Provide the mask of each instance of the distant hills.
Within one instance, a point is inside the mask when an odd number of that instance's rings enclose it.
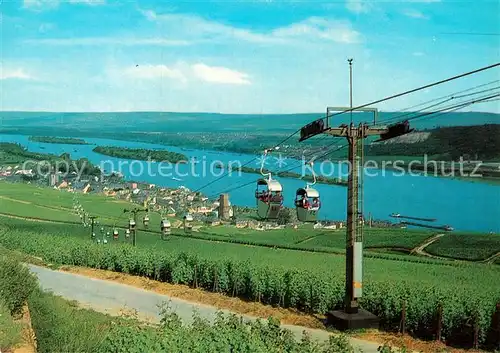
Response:
[[[407,139],[400,139],[400,141],[392,140],[391,143],[379,143],[368,146],[366,153],[372,156],[386,156],[390,155],[403,156],[422,156],[426,154],[437,160],[457,160],[461,157],[467,159],[489,161],[493,160],[497,161],[500,160],[500,124],[487,124],[483,125],[447,127],[442,127],[431,130],[426,136],[420,136],[416,139],[411,140],[412,134],[406,135]],[[427,133],[418,133],[415,135],[422,135]]]
[[[39,112],[13,112],[1,111],[0,116],[0,132],[6,132],[14,130],[24,133],[33,132],[33,128],[42,128],[44,132],[83,131],[148,132],[174,133],[179,132],[215,132],[284,133],[296,130],[311,121],[322,117],[326,113],[288,114],[259,115],[255,114],[182,113],[166,112],[130,112],[108,113],[61,113]],[[479,112],[452,112],[433,117],[431,116],[415,120],[412,125],[418,129],[428,129],[441,126],[468,126],[473,125],[500,124],[500,114]],[[404,119],[416,115],[408,112],[379,112],[379,121]],[[362,121],[373,122],[373,115],[369,113],[354,113],[353,120],[357,123]],[[332,118],[336,125],[349,122],[349,114],[342,114]]]

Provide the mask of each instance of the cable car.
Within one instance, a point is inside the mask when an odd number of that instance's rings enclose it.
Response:
[[[116,241],[119,237],[119,233],[117,229],[114,229],[113,232],[113,237]]]
[[[295,202],[298,220],[302,222],[316,222],[318,218],[318,214],[320,207],[320,203],[319,192],[315,189],[311,188],[308,186],[305,188],[301,188],[297,190],[296,194],[296,198]]]
[[[321,206],[320,201],[320,197],[319,192],[311,187],[313,185],[316,183],[316,177],[313,169],[312,168],[312,163],[310,163],[313,176],[313,183],[307,183],[305,188],[299,188],[296,192],[295,204],[297,213],[297,217],[299,221],[304,222],[316,222],[318,218],[318,213]]]
[[[143,219],[143,225],[146,227],[148,227],[149,223],[149,216],[147,215],[145,215]]]
[[[129,229],[126,229],[125,233],[125,237],[128,238],[130,237],[130,233],[131,233]]]
[[[187,214],[183,217],[184,221],[184,228],[185,232],[191,232],[192,228],[192,224],[193,218],[191,214]]]
[[[271,173],[264,173],[263,170],[265,160],[269,151],[266,149],[262,158],[260,172],[265,178],[258,179],[255,195],[257,206],[257,215],[262,219],[271,220],[277,219],[282,208],[283,203],[282,186],[278,181],[272,179]]]
[[[257,204],[257,213],[260,218],[265,219],[277,219],[282,208],[283,201],[282,188],[281,184],[277,180],[272,180],[270,174],[268,179],[259,179],[257,182],[257,189],[255,193],[256,200]]]
[[[381,134],[379,139],[374,142],[378,142],[386,140],[407,134],[415,130],[410,127],[410,124],[408,120],[404,120],[406,121],[396,123],[388,126],[386,132]]]
[[[135,230],[136,223],[134,219],[130,219],[129,222],[129,228],[130,232],[131,230]]]
[[[168,219],[164,219],[161,221],[161,225],[160,227],[162,234],[162,239],[164,235],[170,235],[171,233],[171,225]]]

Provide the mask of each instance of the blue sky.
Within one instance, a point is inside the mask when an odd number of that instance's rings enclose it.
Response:
[[[487,0],[465,1],[430,0],[412,1],[296,1],[264,0],[186,1],[40,0],[3,0],[0,4],[2,58],[0,76],[0,110],[83,111],[204,111],[228,113],[269,113],[324,112],[327,105],[344,106],[349,104],[347,58],[354,57],[354,104],[361,104],[408,89],[500,61],[500,35],[474,35],[465,33],[499,34],[500,30],[500,2]],[[500,78],[499,68],[376,106],[383,110],[396,110]],[[499,101],[475,106],[473,110],[500,112]]]

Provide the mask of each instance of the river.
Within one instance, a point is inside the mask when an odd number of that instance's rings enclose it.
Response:
[[[462,179],[408,175],[397,176],[394,171],[385,171],[383,175],[379,170],[376,176],[364,175],[364,215],[371,213],[375,219],[390,219],[389,214],[398,213],[408,216],[437,219],[436,224],[442,225],[447,224],[461,231],[500,232],[500,186]],[[121,171],[127,179],[139,180],[166,187],[178,187],[183,185],[195,191],[218,178],[224,171],[214,167],[219,163],[225,164],[232,162],[234,166],[252,161],[247,167],[259,168],[258,162],[253,160],[256,156],[215,151],[207,151],[135,142],[88,138],[84,139],[91,144],[134,148],[163,149],[184,154],[191,158],[195,158],[200,162],[175,166],[170,169],[164,163],[161,169],[158,163],[149,163],[145,161],[132,161],[105,156],[92,151],[95,145],[73,145],[30,142],[28,136],[0,134],[0,142],[17,142],[34,152],[60,154],[69,152],[73,159],[87,158],[93,163],[103,166],[106,172],[113,170]],[[318,184],[314,187],[320,192],[322,201],[320,219],[345,219],[347,188],[341,186]],[[259,175],[233,172],[230,176],[225,177],[200,191],[211,198],[221,192],[256,180]],[[255,206],[255,183],[229,192],[231,204],[245,206]],[[297,179],[277,178],[283,186],[286,206],[293,207],[293,202],[297,188],[304,187],[306,182]],[[301,174],[302,168],[300,161],[284,159],[280,170],[287,170],[296,165],[295,171]],[[347,166],[335,166],[335,177],[345,175]],[[273,157],[267,159],[266,168],[277,168],[278,160]],[[316,174],[323,168],[323,172],[331,172],[331,166],[315,165]]]

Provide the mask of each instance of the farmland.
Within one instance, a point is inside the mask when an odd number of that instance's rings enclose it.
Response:
[[[263,231],[231,226],[218,226],[210,227],[194,222],[201,229],[189,236],[197,239],[257,246],[261,245],[280,248],[337,253],[343,253],[345,248],[345,230],[314,229],[311,225],[302,225],[297,229],[286,229]],[[80,223],[80,220],[73,210],[74,202],[72,193],[31,185],[0,182],[0,213],[22,217],[73,223]],[[500,237],[496,235],[478,234],[471,235],[456,233],[448,233],[426,247],[426,251],[434,255],[460,260],[481,261],[500,251]],[[394,251],[408,253],[437,233],[426,230],[416,230],[366,227],[364,234],[364,246],[367,251],[367,256],[379,256],[380,252],[390,253]],[[129,214],[123,212],[125,208],[129,210],[136,206],[130,203],[96,195],[78,194],[78,201],[82,206],[86,213],[97,216],[101,225],[107,227],[107,232],[112,227],[122,228],[127,226]],[[145,241],[158,238],[160,219],[160,215],[154,212],[149,214],[151,227],[144,234]],[[407,261],[420,261],[425,260],[414,256],[403,256]],[[173,234],[183,237],[187,236],[180,230],[173,229]],[[435,260],[426,259],[431,262],[444,262]],[[400,258],[394,254],[395,260]],[[138,229],[142,229],[141,223]]]
[[[364,232],[364,244],[365,248],[392,248],[410,251],[427,239],[431,237],[433,233],[431,231],[423,230],[387,229],[367,228]],[[337,236],[332,236],[328,233],[321,234],[303,242],[301,245],[308,248],[345,248],[345,238],[343,232]]]
[[[172,235],[166,240],[161,240],[157,227],[159,214],[150,214],[152,227],[148,231],[139,223],[136,249],[122,236],[128,217],[122,210],[132,208],[132,204],[98,196],[79,194],[78,199],[85,211],[100,217],[104,231],[103,235],[96,228],[97,238],[101,239],[114,227],[120,228],[120,240],[108,239],[108,244],[104,245],[91,240],[89,228],[82,227],[73,210],[73,194],[65,192],[25,185],[0,183],[2,213],[15,213],[23,217],[36,217],[75,223],[45,223],[0,216],[4,230],[0,229],[0,245],[42,258],[50,263],[92,267],[133,274],[172,283],[185,284],[269,304],[295,308],[306,312],[322,313],[341,306],[343,299],[345,262],[343,256],[345,240],[344,230],[313,229],[310,225],[294,229],[259,231],[228,226],[203,227],[197,232],[186,234],[180,229],[172,229]],[[438,306],[443,304],[443,333],[451,343],[463,340],[470,345],[472,335],[471,320],[479,327],[479,339],[485,343],[496,303],[500,300],[500,290],[497,281],[500,276],[500,266],[430,259],[425,257],[374,252],[377,247],[382,250],[401,249],[408,252],[436,234],[428,231],[365,228],[365,240],[367,249],[364,264],[364,288],[361,306],[381,316],[383,327],[395,331],[400,323],[402,303],[407,301],[406,328],[414,335],[425,338],[433,335],[434,319]],[[498,244],[492,237],[488,247],[493,250]],[[492,255],[485,251],[471,259]],[[463,253],[471,244],[463,242]],[[21,202],[32,202],[29,207]],[[454,252],[460,256],[456,246]]]
[[[500,252],[500,235],[496,234],[481,234],[459,233],[451,233],[453,234],[448,234],[427,247],[426,251],[431,254],[443,257],[453,258],[476,261],[481,260]]]

